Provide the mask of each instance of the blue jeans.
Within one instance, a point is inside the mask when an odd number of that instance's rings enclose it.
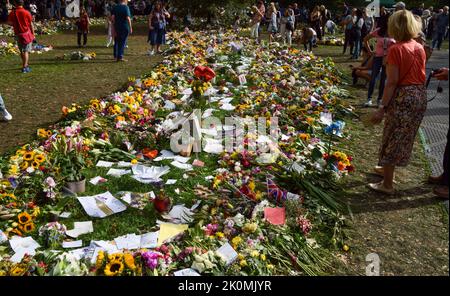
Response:
[[[369,85],[368,94],[368,100],[371,100],[373,92],[374,92],[376,81],[381,69],[381,75],[380,79],[379,88],[378,101],[380,101],[383,95],[385,85],[386,77],[386,68],[383,64],[383,57],[373,57],[373,62],[371,78]]]
[[[121,32],[117,32],[116,36],[114,40],[114,48],[113,46],[114,54],[114,58],[117,59],[122,59],[124,54],[125,47],[127,42],[128,34],[129,34],[128,31],[125,31]]]
[[[354,39],[354,44],[353,59],[357,59],[359,58],[362,46],[361,33],[361,31],[357,31],[355,34]]]

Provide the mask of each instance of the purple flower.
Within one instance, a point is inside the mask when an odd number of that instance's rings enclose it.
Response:
[[[151,251],[147,251],[149,252],[142,253],[142,256],[143,260],[148,268],[152,270],[153,270],[158,266],[158,262],[159,254]]]

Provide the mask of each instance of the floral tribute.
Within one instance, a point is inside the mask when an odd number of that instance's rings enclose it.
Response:
[[[329,272],[330,264],[345,244],[345,227],[344,208],[339,198],[339,179],[355,170],[350,152],[338,149],[340,140],[348,135],[342,123],[353,114],[343,101],[348,95],[340,86],[340,74],[330,59],[320,59],[309,53],[292,48],[260,46],[231,32],[210,31],[194,32],[170,33],[170,47],[162,62],[141,78],[131,77],[123,90],[101,98],[92,98],[87,105],[73,104],[62,109],[62,119],[56,124],[38,130],[34,141],[0,158],[0,168],[3,176],[0,187],[0,275],[77,275],[136,276],[173,275],[184,268],[203,275],[318,275]],[[196,158],[196,169],[184,171],[181,165],[170,167],[170,173],[178,182],[172,187],[160,181],[145,186],[126,175],[115,179],[96,165],[99,160],[122,163],[136,171],[139,165],[158,166],[158,157],[170,150],[169,137],[176,132],[172,124],[180,114],[190,114],[194,102],[201,98],[206,109],[211,109],[217,117],[235,116],[244,120],[258,118],[269,126],[273,117],[278,118],[278,143],[274,148],[276,153],[266,154],[255,144],[272,140],[249,131],[233,150],[214,153],[203,151],[190,156]],[[162,229],[157,220],[174,221],[168,213],[158,213],[153,206],[154,199],[149,195],[133,194],[133,200],[125,211],[106,218],[90,218],[74,197],[66,197],[65,184],[70,181],[93,177],[100,174],[110,180],[98,185],[87,184],[89,193],[96,194],[108,190],[118,198],[121,191],[139,187],[142,192],[161,192],[170,197],[174,205],[190,207],[190,219],[178,218],[187,227],[173,237],[145,247],[138,244],[114,250],[118,237],[130,234],[142,235]],[[68,249],[66,243],[74,243],[69,231],[74,221],[93,221],[93,231],[78,236],[82,247]],[[19,258],[12,246],[21,238],[34,239],[39,246]],[[230,44],[237,42],[245,44],[238,52]],[[170,166],[173,158],[162,162]],[[106,229],[103,221],[111,221]],[[69,219],[62,212],[72,213]]]

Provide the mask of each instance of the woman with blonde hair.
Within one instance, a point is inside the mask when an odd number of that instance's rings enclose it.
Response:
[[[417,132],[425,113],[427,105],[427,96],[424,84],[426,79],[425,67],[426,55],[423,46],[414,40],[421,32],[421,23],[417,21],[411,12],[406,10],[400,10],[390,17],[388,23],[388,34],[396,40],[396,44],[392,45],[388,50],[386,71],[387,71],[387,82],[383,93],[382,102],[378,110],[372,115],[371,122],[378,125],[385,117],[383,135],[378,164],[375,168],[375,172],[383,176],[383,182],[368,185],[370,189],[387,194],[394,194],[393,184],[394,172],[396,166],[406,167],[409,162]]]
[[[275,37],[275,35],[278,31],[277,20],[277,10],[274,2],[271,2],[270,5],[269,10],[270,20],[268,30],[269,34],[269,42],[272,43]]]

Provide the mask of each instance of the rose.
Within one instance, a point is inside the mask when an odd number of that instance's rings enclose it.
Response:
[[[56,186],[56,183],[52,177],[48,177],[45,179],[45,183],[46,183],[48,187],[53,188],[57,187]]]

